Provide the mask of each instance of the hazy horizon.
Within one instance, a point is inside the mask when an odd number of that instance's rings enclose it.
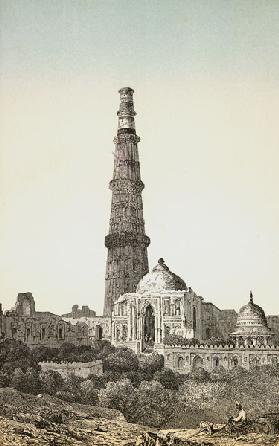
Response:
[[[116,134],[120,87],[129,86],[135,90],[136,130],[141,139],[139,146],[142,179],[145,184],[143,195],[146,233],[152,240],[148,250],[150,270],[162,256],[170,270],[181,276],[198,294],[222,309],[236,309],[248,302],[250,289],[254,292],[254,300],[269,314],[279,314],[277,294],[277,274],[279,262],[278,136],[279,88],[279,5],[277,1],[242,0],[184,1],[67,1],[0,0],[0,101],[1,107],[0,130],[0,231],[1,261],[0,300],[5,310],[14,305],[18,292],[31,291],[35,298],[37,310],[47,310],[60,314],[69,312],[73,304],[88,305],[101,315],[103,309],[106,251],[104,238],[108,231],[111,195],[108,185],[113,173],[113,139]]]

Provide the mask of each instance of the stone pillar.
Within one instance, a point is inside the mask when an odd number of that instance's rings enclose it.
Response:
[[[129,309],[128,326],[129,339],[132,340],[133,340],[133,306],[130,305]]]
[[[158,343],[158,312],[156,308],[155,315],[155,343]]]

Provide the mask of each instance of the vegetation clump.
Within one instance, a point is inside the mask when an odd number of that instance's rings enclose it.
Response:
[[[235,401],[241,401],[250,418],[254,418],[279,406],[279,364],[254,367],[249,371],[237,366],[230,371],[219,366],[209,373],[200,367],[185,375],[176,373],[165,367],[163,357],[155,353],[148,355],[138,355],[126,348],[115,348],[105,341],[96,341],[92,347],[76,347],[68,343],[58,349],[39,348],[31,350],[23,343],[13,340],[5,340],[0,343],[0,387],[5,388],[10,387],[30,395],[44,394],[54,396],[69,403],[78,403],[118,410],[124,415],[127,421],[144,424],[151,427],[173,427],[184,428],[195,427],[202,419],[218,423],[225,422],[229,416],[235,414]],[[71,374],[65,379],[56,371],[41,371],[39,363],[44,360],[85,362],[86,358],[89,362],[95,359],[102,359],[104,372],[102,376],[91,375],[85,379]]]

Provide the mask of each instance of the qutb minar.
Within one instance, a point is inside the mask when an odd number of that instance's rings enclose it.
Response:
[[[120,295],[129,292],[135,292],[137,285],[142,277],[148,272],[148,263],[147,248],[150,243],[150,239],[145,233],[145,225],[143,217],[143,210],[142,193],[144,185],[141,179],[138,146],[140,139],[136,134],[135,125],[135,115],[133,99],[134,89],[127,87],[119,90],[120,96],[120,108],[118,112],[118,128],[117,135],[114,139],[115,144],[113,177],[109,186],[112,192],[111,213],[109,225],[109,233],[105,238],[105,245],[108,249],[105,282],[105,292],[104,315],[111,316],[113,305]]]

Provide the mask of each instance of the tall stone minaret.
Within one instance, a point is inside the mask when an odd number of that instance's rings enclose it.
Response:
[[[138,282],[148,271],[148,264],[147,249],[151,240],[146,236],[143,215],[142,191],[144,186],[140,176],[140,166],[137,143],[141,140],[136,134],[134,118],[136,114],[134,110],[133,97],[134,90],[127,87],[120,90],[120,108],[118,112],[118,128],[117,135],[114,140],[115,145],[113,178],[109,186],[112,191],[111,214],[109,226],[109,233],[105,238],[105,245],[108,249],[108,254],[106,267],[104,315],[111,315],[114,301],[121,295],[127,292],[135,292]]]

